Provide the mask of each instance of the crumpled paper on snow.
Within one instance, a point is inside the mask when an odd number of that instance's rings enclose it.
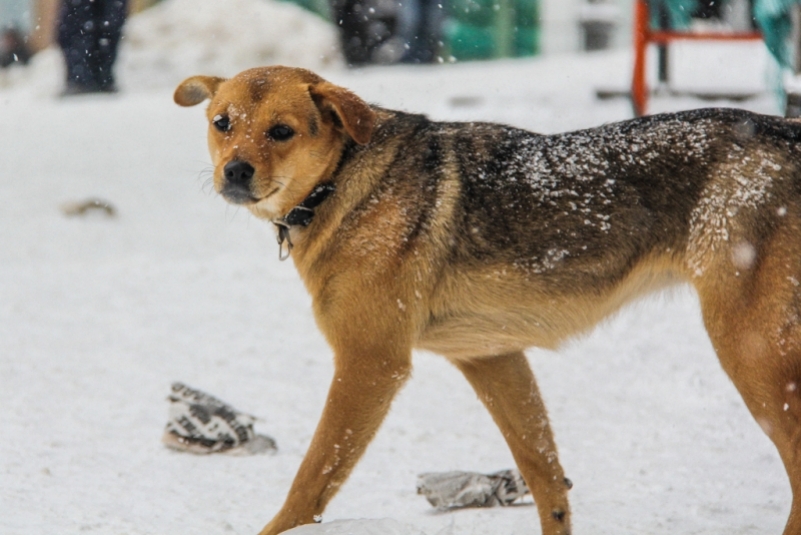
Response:
[[[530,492],[519,470],[513,469],[487,474],[459,471],[436,473],[423,473],[418,476],[417,493],[424,495],[431,505],[439,509],[446,509],[464,507],[478,507],[507,506]]]

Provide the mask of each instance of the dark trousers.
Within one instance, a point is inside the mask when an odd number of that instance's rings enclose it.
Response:
[[[359,66],[371,63],[373,59],[373,53],[381,44],[395,33],[397,20],[396,13],[376,13],[375,8],[371,9],[374,3],[369,0],[331,0],[332,12],[335,22],[339,28],[343,52],[349,66]]]
[[[440,31],[443,15],[443,0],[404,0],[410,4],[411,11],[410,24],[404,39],[408,44],[408,51],[401,60],[406,63],[418,64],[435,62],[439,47]]]
[[[113,67],[127,10],[127,0],[62,0],[57,36],[58,42],[63,51],[67,69],[67,87],[90,91],[106,91],[114,89]]]
[[[440,36],[439,28],[442,16],[441,2],[434,0],[397,0],[390,2],[378,0],[331,0],[332,12],[335,22],[339,27],[343,50],[346,60],[351,67],[376,62],[375,52],[393,37],[402,39],[404,48],[396,59],[408,63],[429,63],[434,62]]]

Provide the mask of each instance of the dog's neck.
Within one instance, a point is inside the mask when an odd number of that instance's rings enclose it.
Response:
[[[317,185],[305,199],[283,217],[272,221],[277,228],[278,232],[279,256],[279,260],[286,260],[289,256],[293,247],[289,234],[290,228],[294,226],[306,227],[311,223],[315,215],[315,209],[327,199],[336,189],[333,183],[329,182],[325,182]],[[284,254],[284,243],[286,243],[286,254]]]
[[[279,259],[283,261],[288,258],[294,246],[290,237],[290,228],[295,227],[305,227],[309,225],[315,216],[315,209],[321,204],[334,192],[342,177],[342,170],[348,162],[352,160],[365,146],[359,145],[349,136],[343,136],[344,140],[339,158],[330,177],[323,182],[319,183],[303,201],[281,218],[272,220],[278,231],[277,240],[279,244]],[[380,128],[383,123],[393,118],[395,114],[379,109],[379,120],[374,133],[374,138],[379,137]]]

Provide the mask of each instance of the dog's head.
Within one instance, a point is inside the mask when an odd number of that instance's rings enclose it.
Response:
[[[348,137],[358,144],[368,144],[373,133],[375,114],[367,104],[352,93],[326,81],[308,70],[275,66],[247,70],[230,79],[206,76],[190,77],[179,85],[174,94],[174,101],[181,106],[194,106],[210,98],[207,115],[209,121],[208,142],[214,169],[214,188],[230,202],[247,206],[255,215],[269,219],[281,217],[306,198],[317,184],[331,176],[335,170]]]

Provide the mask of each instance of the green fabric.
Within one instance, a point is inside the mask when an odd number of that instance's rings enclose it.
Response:
[[[459,22],[475,26],[484,27],[492,25],[495,19],[495,0],[450,0],[447,4],[448,15]]]
[[[792,26],[790,14],[792,6],[796,4],[801,4],[801,0],[756,0],[754,8],[754,15],[761,30],[767,47],[779,63],[786,68],[791,66],[790,49],[787,45],[792,30]]]
[[[539,51],[539,0],[511,0],[505,3],[498,0],[449,0],[446,4],[447,14],[443,27],[443,35],[449,54],[458,60],[489,59],[505,55],[514,56],[525,56],[536,55]],[[503,23],[512,24],[508,32],[502,27]]]
[[[781,65],[787,67],[791,65],[790,50],[787,42],[792,30],[790,14],[792,6],[796,4],[801,4],[801,0],[754,0],[754,14],[767,47]],[[649,0],[650,22],[652,28],[660,28],[660,13],[666,12],[670,29],[684,30],[690,26],[691,16],[698,4],[698,0]]]
[[[318,15],[324,19],[330,21],[331,15],[328,0],[279,0],[289,3],[293,3],[310,11]]]
[[[448,45],[450,54],[459,60],[491,59],[494,55],[495,47],[495,36],[491,27],[479,26],[450,19],[444,23],[444,32],[445,40]]]
[[[697,0],[649,0],[649,8],[651,20],[650,23],[652,28],[666,29],[668,28],[660,28],[660,13],[663,9],[667,11],[670,29],[683,30],[689,27],[691,20],[691,16],[697,5]]]
[[[539,52],[539,28],[528,28],[518,27],[515,29],[514,44],[514,53],[516,57],[537,55]]]
[[[496,15],[501,9],[500,4],[494,0],[448,0],[447,5],[448,16],[460,22],[483,27],[490,26],[496,22]],[[534,28],[538,27],[539,13],[538,0],[512,0],[511,6],[514,10],[515,25],[519,27]]]
[[[517,28],[522,28],[535,29],[539,28],[539,2],[532,0],[514,0],[513,3],[515,11],[515,20]]]

